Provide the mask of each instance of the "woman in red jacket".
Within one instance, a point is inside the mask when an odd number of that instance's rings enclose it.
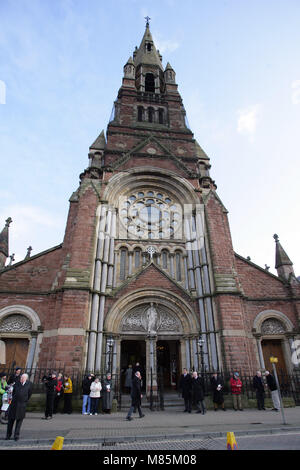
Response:
[[[240,379],[239,378],[239,373],[235,372],[230,380],[231,391],[233,398],[233,406],[236,412],[239,409],[241,411],[243,410],[242,405],[241,392],[242,394],[242,383]]]

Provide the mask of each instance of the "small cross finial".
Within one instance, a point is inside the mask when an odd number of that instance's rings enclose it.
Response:
[[[148,16],[145,17],[146,21],[146,27],[150,26],[149,25],[149,20],[150,20],[152,19]]]
[[[156,252],[157,251],[155,247],[153,246],[148,246],[146,250],[149,253],[151,261],[152,261],[153,257],[153,256]]]

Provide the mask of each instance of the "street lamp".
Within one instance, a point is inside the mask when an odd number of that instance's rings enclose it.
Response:
[[[108,352],[109,355],[108,370],[111,374],[112,376],[112,357],[114,342],[114,340],[111,335],[107,340],[107,345],[109,349]]]
[[[204,357],[203,348],[205,341],[202,336],[201,333],[200,335],[197,342],[199,347],[201,360],[201,372],[203,375],[204,369]]]

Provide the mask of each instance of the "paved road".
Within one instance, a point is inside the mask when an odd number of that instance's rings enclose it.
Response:
[[[84,416],[79,414],[65,415],[58,414],[51,420],[42,420],[42,413],[28,413],[22,427],[20,441],[4,441],[6,430],[6,425],[0,425],[0,450],[18,450],[27,449],[42,450],[51,449],[56,436],[64,436],[63,450],[167,450],[225,450],[227,441],[226,433],[230,431],[235,433],[239,449],[251,450],[258,449],[300,449],[300,407],[285,409],[286,424],[283,424],[281,414],[271,411],[246,410],[242,412],[236,412],[232,410],[214,412],[209,410],[206,415],[182,413],[182,409],[170,409],[159,412],[151,412],[148,408],[143,409],[146,415],[142,420],[136,416],[130,423],[125,420],[126,413],[118,412],[110,415]]]

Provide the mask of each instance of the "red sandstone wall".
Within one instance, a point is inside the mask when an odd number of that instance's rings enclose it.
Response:
[[[23,291],[38,292],[51,290],[53,283],[60,268],[61,268],[63,251],[61,245],[52,251],[50,251],[23,262],[18,263],[0,274],[0,296],[2,291]]]

